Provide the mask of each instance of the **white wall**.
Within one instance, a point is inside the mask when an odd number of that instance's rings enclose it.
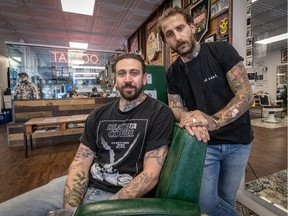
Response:
[[[4,89],[5,91],[8,86],[7,79],[8,60],[8,58],[4,56],[0,55],[0,112],[3,107],[4,109],[3,104],[3,95]]]
[[[246,66],[246,39],[247,19],[247,1],[241,0],[234,0],[233,2],[232,27],[232,44],[238,52],[244,59],[244,63]]]
[[[8,86],[7,79],[8,60],[8,58],[4,56],[1,56],[0,54],[0,86],[2,86],[4,91]]]

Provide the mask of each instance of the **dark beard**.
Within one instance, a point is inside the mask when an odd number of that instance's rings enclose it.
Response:
[[[126,84],[122,87],[119,90],[119,92],[122,98],[128,101],[132,101],[138,98],[142,92],[143,90],[143,85],[141,88],[137,89],[138,88],[128,83]],[[131,93],[130,95],[128,92],[128,94],[124,92],[124,88],[127,87],[133,88],[135,89],[135,93],[133,94]]]
[[[190,40],[188,44],[190,45],[188,46],[191,46],[189,50],[188,48],[188,50],[184,52],[180,50],[177,49],[177,47],[182,45],[180,44],[183,44],[183,42],[181,42],[177,43],[176,48],[176,49],[171,49],[173,50],[179,54],[180,56],[185,57],[191,54],[192,53],[196,43],[193,36],[191,34]]]

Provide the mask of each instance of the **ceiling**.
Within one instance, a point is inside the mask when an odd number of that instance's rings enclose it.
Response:
[[[251,20],[252,30],[252,34],[254,37],[254,41],[268,37],[270,37],[285,33],[287,33],[287,0],[258,0],[252,4],[252,16]],[[276,42],[269,45],[268,44],[268,48],[273,49],[278,49],[287,47],[287,40]]]
[[[8,56],[5,41],[14,42],[20,42],[69,47],[68,41],[81,42],[89,42],[88,48],[95,50],[107,50],[112,51],[124,48],[128,38],[145,22],[151,13],[165,0],[96,0],[94,11],[94,16],[89,16],[64,12],[62,10],[60,0],[0,0],[0,55]],[[287,32],[287,0],[257,0],[252,7],[252,19],[251,19],[253,35],[255,39],[263,37],[266,35],[271,36],[282,33]],[[278,48],[286,45],[282,43],[275,43],[270,47]]]
[[[89,16],[72,13],[63,12],[60,0],[0,0],[0,55],[8,56],[5,41],[14,42],[23,42],[33,44],[41,44],[48,45],[69,47],[69,41],[78,42],[89,42],[88,49],[99,50],[105,50],[112,51],[125,48],[127,38],[133,34],[145,21],[151,14],[164,0],[96,0],[93,16]]]

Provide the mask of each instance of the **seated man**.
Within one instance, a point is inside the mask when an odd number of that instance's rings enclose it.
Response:
[[[81,143],[74,159],[69,169],[68,176],[56,179],[44,186],[0,204],[1,215],[17,216],[24,215],[42,216],[48,211],[65,208],[72,209],[82,204],[106,199],[131,198],[141,197],[151,190],[157,184],[160,172],[165,159],[172,134],[174,119],[172,112],[165,104],[144,94],[143,87],[146,83],[147,76],[143,59],[139,55],[126,53],[118,57],[113,66],[116,83],[122,97],[114,101],[92,111],[86,121],[84,131],[80,139]]]

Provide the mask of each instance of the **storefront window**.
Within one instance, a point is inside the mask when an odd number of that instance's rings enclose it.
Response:
[[[9,57],[9,65],[10,87],[12,99],[16,100],[49,99],[53,99],[69,97],[69,92],[75,88],[78,90],[78,94],[89,96],[95,86],[99,92],[109,90],[110,85],[107,86],[111,79],[110,60],[113,56],[113,52],[80,51],[82,50],[71,50],[67,48],[59,48],[12,44],[7,44]],[[36,89],[37,92],[28,93],[32,88]]]

